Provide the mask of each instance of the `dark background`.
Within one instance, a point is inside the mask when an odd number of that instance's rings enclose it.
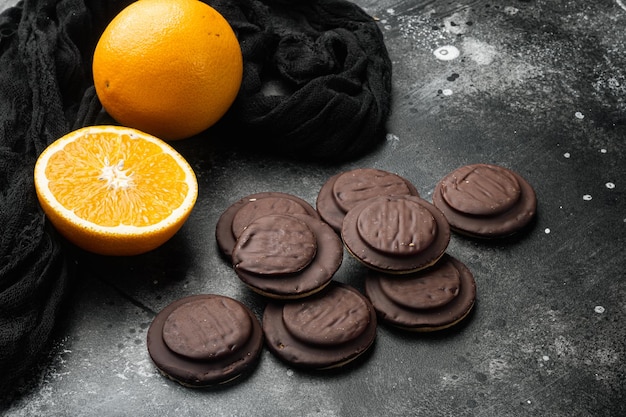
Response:
[[[196,169],[200,187],[199,200],[188,222],[172,240],[155,252],[134,258],[104,258],[81,253],[77,259],[78,279],[48,358],[20,385],[19,394],[6,416],[148,416],[163,415],[194,416],[626,416],[626,288],[624,282],[626,228],[626,0],[567,1],[563,0],[452,1],[442,0],[358,0],[358,4],[379,21],[393,64],[393,107],[385,143],[361,159],[338,165],[326,166],[251,154],[228,147],[226,135],[212,137],[213,147],[192,139],[174,144]],[[261,318],[264,301],[246,289],[217,251],[213,235],[218,217],[231,203],[248,194],[264,191],[290,192],[314,204],[319,189],[332,174],[352,168],[373,167],[397,173],[412,181],[428,201],[439,178],[461,165],[480,162],[499,164],[517,171],[535,187],[539,203],[537,221],[528,232],[507,241],[485,242],[453,235],[448,252],[466,263],[476,277],[478,296],[473,314],[460,326],[435,334],[405,334],[381,324],[373,351],[358,362],[338,372],[317,374],[294,370],[264,351],[254,374],[222,390],[189,390],[161,376],[150,362],[145,343],[146,331],[155,314],[175,299],[192,294],[219,293],[244,301]],[[363,267],[347,255],[335,279],[362,288]],[[447,44],[458,48],[461,56],[448,62],[438,59],[432,51]],[[0,0],[2,9],[15,2]]]

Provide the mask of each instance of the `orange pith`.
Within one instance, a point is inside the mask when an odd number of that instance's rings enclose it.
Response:
[[[181,139],[195,135],[213,125],[224,115],[235,99],[240,87],[243,73],[243,62],[241,48],[234,32],[226,20],[215,9],[198,0],[142,0],[132,3],[115,17],[103,32],[94,51],[93,64],[93,75],[96,92],[104,108],[118,123],[145,131],[165,140]]]
[[[131,255],[141,253],[158,247],[177,232],[189,215],[197,197],[197,183],[193,171],[186,161],[172,148],[161,140],[134,129],[112,126],[93,126],[72,132],[56,141],[41,154],[35,167],[35,185],[42,208],[54,226],[69,240],[83,248],[97,253],[116,255]]]

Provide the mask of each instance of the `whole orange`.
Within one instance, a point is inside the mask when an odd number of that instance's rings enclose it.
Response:
[[[138,0],[124,9],[111,21],[102,34],[95,49],[93,59],[93,75],[96,92],[104,108],[118,123],[141,130],[166,140],[183,139],[194,135],[210,127],[222,117],[233,103],[241,85],[243,69],[242,53],[237,37],[226,19],[212,7],[198,0]]]

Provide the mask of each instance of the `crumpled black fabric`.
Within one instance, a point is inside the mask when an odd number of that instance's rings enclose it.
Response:
[[[93,13],[110,12],[108,2],[105,8],[89,8],[80,0],[60,1],[27,1],[5,11],[0,16],[0,404],[17,379],[27,375],[36,361],[46,348],[69,283],[68,264],[62,245],[40,209],[34,190],[33,169],[37,156],[48,144],[69,131],[76,116],[84,91],[90,85],[89,72],[83,65],[89,58],[90,43],[97,38],[96,32],[102,28],[92,18]]]
[[[211,3],[224,14],[238,34],[244,58],[244,76],[240,94],[226,120],[227,126],[247,128],[237,138],[250,146],[256,144],[273,152],[280,152],[310,159],[325,160],[340,160],[360,156],[379,142],[384,136],[385,122],[389,113],[391,93],[391,65],[381,32],[373,18],[352,3],[341,0],[278,0],[261,2],[244,0],[219,0]]]
[[[64,245],[44,216],[37,202],[33,182],[33,167],[39,153],[55,139],[78,127],[96,124],[106,116],[96,96],[91,77],[91,58],[97,40],[106,25],[130,0],[25,0],[0,13],[0,401],[18,378],[27,375],[46,347],[71,280],[70,263]],[[219,124],[240,145],[311,160],[336,161],[360,155],[375,146],[384,135],[384,125],[389,112],[391,91],[391,64],[380,32],[375,21],[356,5],[345,0],[207,0],[223,14],[237,33],[244,57],[244,77],[241,90],[232,108]]]

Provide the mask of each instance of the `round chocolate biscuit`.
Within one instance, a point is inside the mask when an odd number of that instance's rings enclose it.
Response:
[[[319,215],[315,209],[309,203],[298,197],[290,194],[278,192],[263,192],[250,195],[243,198],[234,203],[225,210],[220,217],[216,225],[216,239],[218,247],[223,255],[230,259],[232,251],[237,239],[242,232],[252,221],[260,217],[271,214],[306,214],[319,219]]]
[[[475,237],[492,238],[503,237],[511,235],[527,226],[533,218],[536,212],[537,202],[534,190],[530,184],[518,174],[506,168],[500,166],[487,164],[474,164],[461,167],[448,174],[437,184],[433,196],[433,204],[443,212],[453,230],[459,233]]]
[[[344,220],[341,235],[344,243],[350,254],[370,268],[384,272],[401,274],[414,272],[432,265],[444,254],[450,239],[450,231],[448,223],[442,213],[430,203],[417,196],[389,196],[372,198],[358,205],[349,211]]]
[[[250,371],[255,367],[263,345],[263,334],[260,322],[248,308],[237,300],[224,296],[209,294],[204,294],[182,298],[166,306],[155,318],[149,328],[147,335],[147,346],[150,357],[161,373],[185,386],[194,387],[205,387],[225,384]]]
[[[308,369],[320,370],[340,367],[354,360],[368,350],[375,340],[377,325],[376,313],[369,300],[354,288],[345,284],[334,282],[323,291],[306,299],[284,303],[269,303],[264,311],[262,324],[266,342],[269,350],[280,359],[296,367]]]
[[[464,264],[455,258],[446,254],[432,267],[416,273],[402,276],[386,274],[371,270],[365,280],[365,292],[379,315],[382,321],[406,330],[422,332],[441,330],[452,326],[464,319],[470,312],[475,302],[476,292],[476,284],[472,273]]]
[[[248,225],[239,237],[232,251],[232,258],[234,269],[238,277],[254,291],[266,297],[278,299],[294,299],[309,296],[325,287],[339,268],[343,259],[343,245],[336,233],[323,221],[307,215],[294,214],[292,215],[270,215],[258,218]]]
[[[361,168],[337,174],[331,177],[321,188],[316,201],[316,209],[323,220],[339,233],[341,229],[344,217],[349,210],[363,201],[373,197],[393,195],[410,195],[419,196],[418,192],[414,185],[401,176],[378,169],[368,168]]]

